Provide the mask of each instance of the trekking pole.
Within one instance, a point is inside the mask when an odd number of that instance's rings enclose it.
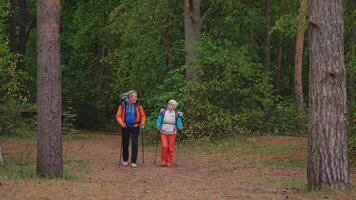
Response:
[[[178,166],[177,153],[178,148],[176,147],[178,147],[179,139],[179,138],[181,131],[182,130],[178,129],[176,139],[177,137],[176,141],[176,145],[174,153],[175,151],[175,155],[173,156],[175,156],[174,161],[175,159],[175,166],[177,167]]]
[[[142,140],[141,142],[142,146],[142,153],[143,165],[144,163],[144,135],[143,137],[144,132],[142,128],[141,130],[141,134]]]
[[[158,135],[158,140],[157,138],[156,143],[155,154],[154,165],[156,165],[156,161],[157,157],[158,146],[159,140],[160,130],[157,131]]]
[[[121,163],[122,159],[121,161],[122,157],[123,145],[123,129],[121,129],[121,139],[120,152],[120,156],[119,165],[121,165],[122,161]]]

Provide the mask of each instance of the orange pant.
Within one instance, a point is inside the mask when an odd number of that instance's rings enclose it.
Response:
[[[161,133],[160,138],[161,136],[161,144],[162,148],[161,153],[161,161],[167,164],[168,162],[169,164],[173,161],[174,155],[174,148],[175,144],[176,134],[169,134]]]

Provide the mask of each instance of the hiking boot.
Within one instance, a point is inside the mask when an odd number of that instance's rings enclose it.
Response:
[[[128,162],[127,161],[123,161],[122,164],[123,166],[127,166],[128,164]]]
[[[131,163],[131,167],[136,168],[137,168],[137,164],[135,163]]]

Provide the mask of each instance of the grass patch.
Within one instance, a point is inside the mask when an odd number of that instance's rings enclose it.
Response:
[[[67,142],[81,140],[88,140],[94,137],[91,135],[87,135],[75,133],[70,133],[72,134],[67,134],[63,136],[63,141]]]
[[[185,154],[189,154],[192,152],[219,153],[223,153],[228,152],[238,156],[246,157],[253,157],[258,155],[261,159],[266,155],[275,155],[280,158],[266,161],[265,159],[259,160],[252,160],[250,164],[256,167],[271,166],[276,168],[299,167],[303,167],[304,163],[291,155],[305,151],[305,148],[295,144],[277,143],[267,144],[260,140],[260,138],[252,137],[237,136],[235,137],[217,139],[205,138],[193,141],[186,141],[183,143],[177,145],[176,150],[180,153]],[[245,159],[250,160],[250,158]]]
[[[261,154],[288,154],[300,152],[305,150],[305,148],[297,145],[283,144],[263,144],[263,142],[259,141],[258,138],[252,137],[237,136],[235,137],[219,139],[203,138],[198,140],[192,141],[186,141],[180,145],[180,151],[188,153],[192,151],[203,151],[207,152],[222,151],[226,151],[226,149],[230,149],[238,155],[247,156],[251,156]],[[299,165],[294,161],[294,163],[290,163],[290,165]]]
[[[315,192],[330,193],[336,193],[337,191],[337,190],[327,185],[323,185],[321,189],[319,190],[312,191]]]
[[[226,138],[220,139],[203,138],[196,140],[191,140],[182,142],[184,143],[179,144],[179,151],[183,153],[189,153],[192,151],[200,151],[209,152],[222,151],[226,151],[226,149],[234,148],[238,148],[242,146],[241,143],[242,138],[241,136],[237,137]]]
[[[14,156],[12,157],[6,157],[5,160],[4,166],[0,167],[0,177],[17,180],[28,179],[38,179],[42,177],[36,174],[36,157],[32,156],[25,158],[21,156]],[[90,173],[94,169],[91,164],[88,160],[76,160],[64,159],[64,169],[62,179],[67,180],[78,178],[84,175]]]
[[[356,185],[353,184],[351,188],[351,192],[356,193]]]
[[[91,164],[90,161],[86,160],[77,160],[65,159],[64,161],[64,165],[69,169],[72,171],[77,172],[76,174],[82,175],[87,174],[88,174],[94,170],[94,168]]]
[[[36,137],[36,132],[32,131],[31,132],[21,133],[14,134],[10,134],[0,135],[0,140],[17,141],[36,141],[37,135]]]
[[[36,132],[30,132],[26,133],[19,134],[5,135],[0,135],[0,140],[26,142],[36,142],[37,138],[37,136]],[[67,134],[63,135],[63,141],[67,142],[81,140],[87,140],[92,138],[93,137],[92,135],[88,135],[76,133],[69,133],[71,134]]]
[[[64,169],[62,178],[65,180],[71,180],[76,178],[76,177],[71,171],[65,170]]]
[[[273,154],[284,153],[282,154],[291,153],[295,153],[299,151],[300,151],[301,148],[299,146],[285,145],[277,145],[275,144],[270,146],[251,144],[250,145],[246,144],[248,145],[244,145],[236,150],[241,155],[248,155],[267,154]]]
[[[295,190],[296,191],[305,193],[308,192],[307,183],[303,181],[297,180],[285,180],[280,182],[280,186],[285,189],[291,190]]]
[[[36,174],[35,163],[35,158],[32,156],[25,158],[21,156],[16,156],[14,157],[5,157],[4,160],[4,166],[0,167],[0,177],[4,177],[17,180],[26,179],[30,178],[31,179],[36,179],[40,177]]]
[[[336,193],[339,192],[335,189],[327,185],[323,185],[319,190],[308,191],[308,186],[306,180],[305,181],[297,180],[280,180],[276,182],[276,186],[279,187],[290,190],[294,190],[298,192],[308,193],[310,194],[317,193],[315,194],[323,193],[328,194],[332,193]],[[354,189],[353,191],[350,192],[354,192]]]
[[[268,160],[263,162],[264,165],[271,166],[277,168],[295,168],[302,167],[302,162],[300,160],[294,159],[271,159],[273,160]]]

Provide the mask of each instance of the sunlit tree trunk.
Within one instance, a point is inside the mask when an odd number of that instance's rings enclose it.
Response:
[[[294,77],[295,97],[295,101],[298,112],[302,112],[303,110],[303,95],[302,74],[302,60],[303,56],[304,38],[305,26],[307,10],[307,0],[300,0],[300,5],[298,23],[297,29],[295,56],[295,72]]]

